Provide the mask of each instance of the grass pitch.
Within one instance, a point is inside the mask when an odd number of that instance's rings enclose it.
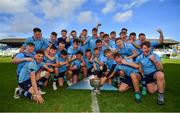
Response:
[[[66,90],[65,87],[61,88],[56,91],[53,91],[51,85],[44,89],[47,93],[44,97],[46,103],[39,105],[23,97],[17,100],[13,99],[14,89],[17,85],[16,81],[16,65],[10,63],[11,58],[4,58],[0,57],[0,111],[3,112],[13,111],[20,112],[39,112],[37,111],[46,112],[83,112],[92,112],[91,103],[91,92],[84,90]],[[166,104],[162,106],[156,105],[157,94],[149,95],[143,97],[142,102],[138,104],[134,102],[134,97],[133,92],[134,91],[130,90],[124,93],[120,93],[116,91],[102,91],[100,95],[97,96],[98,101],[101,112],[130,112],[146,111],[155,112],[167,112],[167,111],[171,112],[180,111],[180,76],[177,71],[180,70],[180,60],[173,60],[165,59],[164,61],[163,59],[166,82]]]

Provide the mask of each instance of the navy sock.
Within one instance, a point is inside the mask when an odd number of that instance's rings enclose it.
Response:
[[[27,91],[23,90],[24,89],[19,89],[17,93],[26,97],[30,99],[32,99],[32,94]]]

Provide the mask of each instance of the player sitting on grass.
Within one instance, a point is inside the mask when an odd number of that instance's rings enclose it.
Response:
[[[141,80],[141,75],[139,73],[138,68],[139,70],[139,65],[138,65],[131,60],[126,60],[122,59],[121,55],[118,53],[117,52],[114,56],[114,58],[117,64],[114,71],[110,76],[110,77],[114,75],[117,71],[123,71],[125,75],[124,76],[124,80],[122,80],[122,82],[119,87],[120,92],[121,91],[125,91],[129,89],[131,85],[133,85],[135,92],[135,100],[137,103],[141,102],[141,97],[139,85],[139,81]]]
[[[142,43],[141,46],[143,53],[139,55],[136,59],[136,62],[140,65],[142,69],[141,68],[141,73],[145,76],[146,84],[148,91],[152,94],[158,91],[158,94],[157,103],[161,105],[165,103],[164,96],[165,84],[165,80],[163,70],[163,66],[162,64],[159,56],[151,52],[151,43],[148,41],[146,41]]]
[[[43,61],[44,53],[43,51],[39,50],[37,50],[35,55],[34,57],[34,61],[30,62],[27,62],[23,67],[20,72],[19,77],[19,84],[20,88],[16,88],[15,91],[16,97],[23,95],[28,98],[32,100],[36,101],[36,103],[43,103],[44,101],[44,100],[39,91],[38,87],[42,87],[43,86],[45,81],[48,80],[49,76],[50,75],[46,75],[43,77],[41,77],[40,68],[45,67],[47,70],[48,68]]]

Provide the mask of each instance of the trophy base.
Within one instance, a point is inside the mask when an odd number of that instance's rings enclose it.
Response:
[[[100,89],[93,89],[93,92],[97,94],[101,94]]]

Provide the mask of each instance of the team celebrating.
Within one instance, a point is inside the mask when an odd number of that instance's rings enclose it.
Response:
[[[67,30],[61,30],[61,37],[57,38],[57,33],[52,31],[50,38],[42,38],[42,32],[40,28],[34,28],[33,31],[34,35],[26,39],[26,40],[20,49],[20,52],[15,55],[12,60],[12,63],[17,64],[17,86],[15,89],[14,99],[19,99],[22,95],[38,103],[44,103],[43,95],[47,93],[42,91],[42,89],[51,84],[54,91],[66,84],[70,86],[87,77],[91,75],[97,76],[100,80],[101,86],[105,83],[112,84],[114,79],[118,79],[117,86],[120,92],[124,92],[132,88],[134,89],[134,97],[136,102],[139,103],[142,101],[142,96],[146,96],[148,91],[151,95],[152,94],[157,92],[157,104],[162,105],[165,103],[165,99],[164,95],[165,91],[165,79],[163,71],[163,66],[160,57],[153,52],[154,48],[159,45],[162,44],[164,39],[162,31],[159,29],[156,31],[160,34],[159,41],[151,41],[147,40],[144,33],[140,33],[136,39],[136,33],[132,32],[128,35],[126,28],[122,28],[118,37],[115,31],[113,31],[109,34],[102,32],[98,33],[98,29],[102,24],[98,24],[95,28],[92,29],[92,36],[88,36],[88,32],[87,29],[83,29],[78,38],[77,33],[74,29],[67,36]]]

